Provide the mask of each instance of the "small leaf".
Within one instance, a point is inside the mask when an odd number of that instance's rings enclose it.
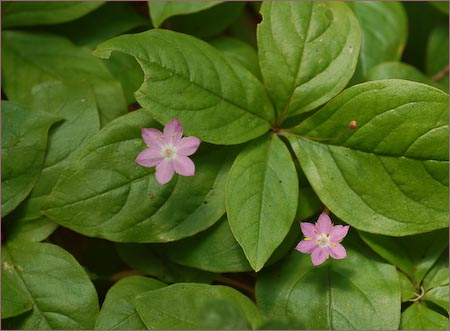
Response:
[[[434,27],[430,34],[427,44],[426,50],[425,67],[426,73],[444,89],[448,92],[449,70],[449,30],[447,24],[441,24]]]
[[[297,127],[286,133],[305,174],[318,196],[331,211],[344,221],[363,231],[394,236],[401,236],[425,232],[448,227],[448,95],[441,91],[423,84],[399,80],[385,80],[365,83],[349,88]],[[347,129],[352,120],[358,125],[353,130]]]
[[[258,306],[265,319],[276,321],[291,321],[290,328],[309,330],[332,329],[336,330],[391,329],[397,329],[400,321],[400,289],[397,273],[393,266],[379,261],[374,254],[358,242],[346,240],[346,246],[348,258],[341,260],[332,260],[317,268],[312,265],[310,256],[294,251],[285,259],[258,274],[256,286],[256,297]]]
[[[436,262],[442,253],[448,246],[448,230],[439,230],[431,232],[417,235],[398,238],[372,234],[359,231],[360,236],[374,251],[404,272],[411,280],[416,288],[419,288],[425,276]]]
[[[157,29],[138,34],[121,36],[100,44],[95,52],[98,57],[109,58],[112,51],[118,51],[134,56],[144,70],[145,78],[141,87],[135,94],[140,105],[152,114],[155,119],[164,123],[176,117],[183,123],[186,134],[196,136],[204,141],[219,144],[238,144],[260,136],[269,130],[274,117],[273,109],[261,83],[251,73],[234,61],[228,61],[220,52],[210,45],[193,37],[170,31]]]
[[[44,160],[47,147],[47,137],[50,126],[62,118],[41,112],[32,112],[7,101],[2,101],[2,200],[2,210],[1,215],[4,216],[13,210],[30,193],[37,181],[44,165]]]
[[[444,250],[444,251],[439,259],[433,266],[430,270],[425,277],[423,281],[423,287],[425,291],[423,298],[423,300],[429,301],[434,303],[448,311],[449,299],[449,271],[448,250]]]
[[[373,67],[367,72],[366,77],[368,81],[372,80],[395,79],[402,79],[407,80],[414,81],[426,84],[439,88],[445,92],[446,92],[444,88],[439,84],[435,82],[417,69],[417,68],[405,63],[399,62],[384,62]]]
[[[159,185],[154,175],[154,168],[143,168],[135,162],[136,157],[145,147],[141,134],[141,128],[149,128],[157,126],[147,113],[140,109],[115,120],[97,134],[93,136],[82,146],[61,175],[48,200],[43,214],[58,223],[82,234],[120,242],[169,242],[193,235],[207,228],[219,220],[225,211],[225,188],[227,175],[233,159],[237,151],[236,147],[220,147],[203,144],[198,152],[192,158],[196,166],[195,176],[189,177],[177,176],[167,185]]]
[[[78,18],[94,10],[105,3],[104,1],[86,2],[73,1],[61,2],[34,1],[30,2],[12,2],[5,10],[4,15],[2,15],[2,27],[28,26],[35,25],[41,25],[52,24],[70,21]]]
[[[29,294],[33,307],[31,312],[5,320],[2,326],[8,329],[73,329],[77,330],[84,329],[92,329],[99,310],[96,290],[83,269],[71,255],[56,245],[44,243],[33,243],[24,241],[19,244],[12,244],[2,245],[2,255],[3,267],[13,268],[20,280],[20,286]]]
[[[140,316],[148,329],[204,329],[211,326],[210,311],[210,305],[220,301],[225,311],[240,312],[242,317],[246,319],[252,328],[256,329],[260,322],[260,318],[259,313],[254,303],[248,298],[236,290],[225,286],[216,285],[196,284],[184,283],[186,284],[175,284],[139,295],[136,300],[136,308]],[[230,326],[229,323],[221,325],[214,325],[214,329],[225,329]],[[239,327],[242,323],[237,323]]]
[[[129,266],[148,275],[155,277],[167,283],[195,282],[202,283],[211,283],[217,276],[216,274],[209,272],[180,265],[168,259],[162,246],[157,244],[145,244],[117,243],[116,248],[121,259]]]
[[[254,270],[260,270],[288,233],[296,213],[298,197],[298,184],[296,170],[289,151],[284,143],[275,135],[262,137],[248,145],[238,156],[233,164],[227,181],[226,198],[226,205],[229,222],[233,234],[243,249],[246,256]]]
[[[448,330],[448,325],[449,321],[448,318],[434,311],[427,307],[423,304],[419,302],[415,302],[402,313],[401,319],[400,330]]]
[[[165,284],[150,278],[139,276],[131,276],[120,280],[110,288],[106,296],[96,322],[95,329],[100,330],[146,330],[145,326],[138,314],[135,307],[136,295],[166,286]]]
[[[401,292],[402,302],[406,302],[416,298],[419,293],[416,292],[416,289],[414,285],[408,277],[402,272],[398,271],[399,278],[400,282]]]
[[[223,217],[220,221],[206,230],[194,236],[177,241],[169,244],[164,247],[165,251],[170,259],[182,265],[214,272],[239,272],[250,271],[251,268],[241,248],[232,233],[226,217]]]
[[[153,24],[156,28],[160,27],[161,25],[167,18],[178,15],[184,15],[193,13],[201,11],[219,4],[221,3],[220,1],[200,2],[165,2],[149,1],[148,3],[150,14],[151,19]]]
[[[103,127],[108,122],[126,112],[126,104],[124,95],[119,82],[115,80],[101,60],[95,58],[88,49],[77,47],[65,38],[55,35],[21,31],[5,31],[2,35],[3,46],[2,51],[2,62],[3,66],[2,77],[3,88],[8,99],[21,104],[28,105],[33,95],[34,89],[37,85],[51,81],[60,81],[68,84],[73,83],[81,84],[90,89],[91,93],[95,96],[98,107],[101,124]]]
[[[361,50],[356,69],[352,82],[357,83],[364,81],[367,73],[372,67],[383,62],[400,60],[407,40],[408,25],[406,13],[401,2],[388,2],[380,1],[368,2],[354,1],[347,3],[356,15],[360,24],[362,36]],[[402,78],[400,77],[391,77],[394,78]]]
[[[271,98],[275,104],[279,118],[278,125],[287,117],[309,111],[323,104],[329,100],[345,87],[353,74],[357,62],[360,45],[360,32],[357,19],[345,3],[333,2],[317,2],[264,2],[261,9],[263,17],[262,23],[258,25],[257,32],[260,66],[265,84]]]

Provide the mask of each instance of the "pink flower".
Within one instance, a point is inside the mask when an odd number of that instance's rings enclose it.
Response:
[[[161,185],[165,184],[171,180],[175,172],[183,176],[193,176],[195,172],[195,166],[191,159],[187,157],[196,152],[201,142],[198,138],[193,136],[182,138],[183,132],[182,126],[178,119],[173,119],[166,124],[163,132],[153,128],[142,128],[142,137],[148,148],[147,148],[138,155],[135,161],[140,165],[146,167],[151,167],[156,166],[156,179]]]
[[[303,253],[311,253],[312,263],[316,266],[321,264],[331,256],[332,258],[341,259],[347,257],[346,250],[340,243],[347,234],[350,226],[345,226],[339,225],[333,226],[330,218],[324,211],[319,217],[316,225],[306,222],[300,222],[301,229],[305,237],[304,240],[300,241],[295,249]]]

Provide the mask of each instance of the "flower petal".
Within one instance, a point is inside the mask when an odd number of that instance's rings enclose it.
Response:
[[[311,223],[307,222],[301,222],[300,224],[301,230],[304,236],[307,237],[314,239],[316,238],[318,233],[315,225]]]
[[[332,229],[332,223],[330,217],[324,212],[322,212],[318,219],[318,220],[316,224],[317,230],[318,230],[320,234],[325,233],[330,233]]]
[[[317,266],[318,265],[322,264],[329,256],[328,249],[326,248],[321,248],[318,246],[315,247],[317,248],[313,250],[312,253],[311,257],[313,265]]]
[[[172,178],[174,174],[174,168],[171,160],[163,159],[156,167],[156,173],[155,173],[157,181],[162,185],[163,185],[170,181]]]
[[[195,172],[195,166],[191,159],[185,156],[179,155],[176,156],[176,157],[172,159],[173,165],[176,172],[181,175],[186,176],[193,176]]]
[[[142,166],[147,167],[152,167],[158,165],[164,158],[159,154],[155,153],[154,149],[148,148],[147,148],[138,155],[135,161],[137,163]]]
[[[330,238],[331,242],[338,242],[342,240],[347,234],[349,229],[349,226],[335,225],[337,226],[334,226],[330,233]]]
[[[317,246],[316,242],[313,240],[303,240],[299,242],[295,249],[303,253],[311,253]]]
[[[156,129],[152,128],[142,128],[141,133],[142,131],[142,137],[147,146],[150,147],[156,146],[160,146],[163,140],[162,136],[164,136],[162,132]]]
[[[335,243],[330,246],[329,247],[329,253],[331,256],[332,257],[336,259],[342,259],[347,257],[346,251],[344,247],[339,243]]]
[[[168,122],[164,128],[164,138],[167,143],[171,142],[175,144],[181,139],[183,133],[183,129],[181,124],[177,117],[174,119]]]
[[[192,136],[183,138],[176,144],[177,154],[185,156],[187,156],[191,155],[195,153],[199,147],[201,140],[196,137]]]

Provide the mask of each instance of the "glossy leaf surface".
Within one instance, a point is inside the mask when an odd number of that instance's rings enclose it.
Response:
[[[226,204],[228,218],[231,230],[242,248],[253,269],[260,270],[288,233],[296,213],[298,197],[298,187],[296,170],[289,151],[284,143],[275,134],[262,137],[248,145],[238,156],[233,164],[227,181]]]
[[[309,111],[325,103],[345,87],[352,75],[357,61],[360,45],[360,32],[357,20],[346,4],[335,2],[297,2],[264,2],[261,8],[263,19],[257,30],[260,65],[265,85],[275,105],[279,118],[278,123],[288,116]]]
[[[19,244],[2,246],[2,253],[3,267],[16,273],[20,281],[20,287],[28,294],[33,306],[32,310],[28,313],[6,320],[4,326],[9,329],[92,329],[99,310],[96,290],[84,270],[71,255],[56,245],[39,243],[33,243],[24,241]]]
[[[163,123],[177,117],[185,126],[185,134],[196,136],[205,141],[217,144],[238,144],[257,137],[268,131],[274,118],[273,110],[262,85],[255,77],[236,62],[229,62],[218,50],[204,42],[190,36],[166,30],[151,30],[140,34],[119,36],[100,45],[94,53],[99,57],[108,58],[113,50],[134,56],[143,68],[145,76],[144,82],[135,95],[140,105],[151,113],[154,118]]]
[[[218,221],[225,211],[225,187],[227,174],[236,151],[230,147],[214,148],[205,144],[192,158],[196,166],[196,175],[191,177],[176,176],[167,185],[159,185],[154,175],[154,168],[144,168],[135,163],[135,158],[145,147],[141,134],[141,128],[160,127],[141,109],[117,119],[87,141],[65,169],[49,197],[44,214],[56,222],[83,234],[121,242],[165,242],[177,240],[192,235],[205,229]]]
[[[319,111],[286,134],[310,183],[319,197],[329,209],[344,221],[363,231],[394,236],[401,236],[448,227],[448,118],[447,113],[448,95],[441,91],[423,84],[399,80],[386,80],[364,83],[348,89]],[[347,129],[352,120],[358,125],[353,130]]]
[[[139,276],[131,276],[120,280],[111,287],[106,296],[96,322],[95,329],[100,330],[146,330],[145,326],[138,314],[135,307],[136,295],[166,286],[166,284],[150,278]]]
[[[136,307],[139,314],[148,329],[203,329],[208,328],[211,316],[208,314],[216,312],[210,310],[211,305],[214,305],[218,300],[223,309],[241,312],[239,322],[243,319],[248,323],[250,327],[255,328],[259,325],[260,321],[259,313],[254,303],[247,297],[236,290],[225,286],[187,283],[188,284],[176,284],[142,294],[137,297]],[[221,327],[215,325],[219,329],[225,329],[231,325],[227,323]],[[240,322],[237,326],[242,326]]]

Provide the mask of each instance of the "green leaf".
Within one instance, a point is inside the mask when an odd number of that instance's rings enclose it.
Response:
[[[38,85],[50,81],[59,81],[69,84],[74,83],[81,84],[90,89],[95,96],[99,112],[102,127],[108,122],[126,112],[125,98],[119,82],[115,80],[104,64],[93,56],[88,49],[77,47],[65,38],[53,35],[19,31],[5,31],[2,35],[3,46],[2,51],[2,61],[3,67],[2,78],[3,88],[9,100],[25,105],[29,104],[33,96],[34,88]]]
[[[34,308],[28,313],[5,320],[2,326],[8,329],[92,329],[99,310],[96,290],[83,269],[71,255],[56,245],[40,243],[33,243],[24,241],[19,244],[12,244],[2,245],[2,254],[3,268],[7,266],[14,271],[20,279],[20,290],[27,292]]]
[[[400,330],[448,330],[448,325],[449,321],[448,318],[432,310],[419,302],[415,302],[402,313],[401,319]]]
[[[4,216],[13,210],[30,193],[37,181],[44,165],[44,160],[47,147],[47,137],[50,126],[62,118],[41,112],[32,112],[7,101],[2,101],[2,181],[2,210],[1,215]]]
[[[94,10],[105,3],[104,1],[90,2],[69,1],[61,2],[33,1],[31,2],[13,2],[6,7],[5,10],[4,15],[2,15],[2,27],[28,26],[35,25],[41,25],[52,24],[70,21],[78,18]]]
[[[228,58],[235,59],[242,65],[246,68],[255,76],[259,78],[261,77],[258,60],[258,55],[255,49],[245,42],[235,38],[229,37],[220,37],[209,41],[210,44],[219,50]]]
[[[448,312],[449,302],[449,271],[448,250],[444,250],[444,251],[438,261],[437,261],[426,275],[423,281],[423,286],[425,293],[422,299],[428,301],[432,302],[443,308]]]
[[[241,248],[232,233],[226,217],[223,217],[220,221],[206,230],[192,237],[187,238],[169,244],[165,246],[165,251],[169,258],[175,262],[183,265],[204,270],[221,273],[226,272],[239,272],[250,271],[251,268]]]
[[[225,311],[240,312],[241,316],[246,319],[252,328],[256,328],[260,323],[260,318],[259,313],[254,303],[248,298],[236,290],[225,286],[187,283],[185,284],[175,284],[139,295],[136,300],[136,308],[140,316],[148,329],[202,329],[209,328],[211,324],[211,313],[217,315],[215,311],[211,312],[211,305],[215,306],[219,300],[222,306]],[[225,329],[231,325],[227,323],[223,325],[213,325],[218,329]],[[241,322],[236,324],[241,327]]]
[[[8,239],[40,241],[44,239],[58,226],[41,215],[41,209],[63,169],[69,162],[73,152],[88,138],[99,130],[99,120],[95,97],[90,89],[80,84],[68,84],[56,81],[50,81],[34,87],[30,102],[30,110],[35,111],[42,109],[49,113],[65,119],[60,125],[50,128],[48,148],[42,172],[32,192],[14,214],[15,221],[8,232]]]
[[[415,67],[405,63],[399,62],[383,62],[383,63],[376,65],[369,70],[366,75],[366,80],[370,81],[372,80],[395,79],[401,79],[413,81],[422,83],[430,85],[439,88],[445,92],[447,91],[439,84],[435,82],[420,71]]]
[[[286,236],[291,226],[297,209],[298,195],[298,181],[295,167],[288,149],[284,143],[275,135],[268,135],[261,138],[249,144],[238,156],[233,164],[227,181],[226,198],[226,205],[229,222],[233,234],[243,249],[245,254],[253,269],[257,271],[261,269],[272,254]]]
[[[448,246],[448,230],[439,230],[431,232],[417,235],[398,238],[371,234],[358,231],[360,236],[373,250],[385,259],[396,266],[406,274],[411,280],[416,288],[419,288],[422,281],[429,270],[436,262],[442,253]]]
[[[379,261],[373,254],[357,241],[346,240],[344,244],[347,250],[348,257],[343,260],[331,260],[318,267],[313,267],[310,256],[294,250],[286,259],[275,265],[262,271],[258,276],[256,286],[256,297],[258,306],[265,319],[279,321],[292,321],[290,328],[309,330],[332,329],[336,330],[391,329],[397,329],[400,321],[400,288],[397,273],[393,266]]]
[[[361,50],[356,69],[352,82],[355,83],[364,81],[367,73],[372,67],[383,62],[400,60],[404,48],[407,40],[408,25],[406,13],[401,2],[385,2],[381,1],[367,2],[354,1],[347,3],[356,15],[360,24],[362,36]]]
[[[360,47],[360,33],[358,21],[346,4],[335,2],[264,2],[261,9],[263,20],[258,26],[257,35],[261,72],[270,96],[275,104],[279,116],[278,125],[287,117],[312,110],[328,101],[344,88],[353,74],[356,64]]]
[[[196,175],[191,177],[176,176],[172,181],[165,185],[159,185],[154,175],[154,168],[144,168],[135,163],[136,156],[146,147],[141,137],[141,128],[156,127],[155,123],[145,111],[136,111],[117,119],[88,140],[80,149],[61,175],[49,198],[43,214],[59,224],[86,235],[121,242],[169,242],[193,235],[211,226],[225,213],[225,188],[227,175],[233,159],[237,151],[237,147],[220,147],[203,144],[192,158],[196,166]]]
[[[135,95],[140,105],[148,110],[156,120],[164,123],[176,117],[184,124],[186,134],[196,136],[204,141],[219,144],[238,144],[260,136],[270,129],[270,124],[274,119],[273,109],[261,83],[251,73],[234,61],[229,61],[215,48],[202,41],[190,36],[166,30],[151,30],[143,33],[118,37],[99,45],[95,53],[98,57],[109,58],[112,51],[118,51],[134,56],[143,68],[145,76],[144,82]]]
[[[446,89],[448,92],[449,73],[449,29],[447,24],[442,24],[437,26],[431,31],[427,44],[426,50],[425,67],[426,73],[439,83],[442,89]]]
[[[217,276],[216,274],[188,267],[183,266],[173,262],[166,257],[165,252],[160,244],[118,244],[117,242],[116,246],[118,253],[122,260],[129,266],[148,275],[153,276],[167,283],[193,282],[206,283],[211,283]]]
[[[9,261],[2,259],[1,274],[1,283],[2,299],[1,314],[2,319],[13,317],[21,314],[32,309],[33,307],[32,299],[26,289],[22,286],[22,282],[18,273],[14,266],[9,263]]]
[[[137,295],[146,292],[166,286],[165,284],[156,280],[150,278],[139,276],[131,276],[120,280],[110,288],[106,296],[96,322],[95,329],[100,330],[146,330],[146,328],[136,311],[135,304]]]
[[[349,88],[324,107],[295,128],[286,132],[293,149],[311,185],[323,203],[342,220],[363,231],[394,236],[403,236],[448,227],[448,95],[441,91],[423,84],[400,80],[385,80],[365,83]],[[355,121],[358,126],[352,130],[348,129],[350,121]]]
[[[160,27],[163,22],[168,18],[178,15],[184,15],[198,12],[209,8],[217,5],[221,3],[221,1],[189,2],[171,2],[149,1],[148,4],[151,19],[153,24],[156,28]]]
[[[244,1],[226,1],[223,3],[202,11],[188,15],[182,15],[170,18],[167,25],[172,30],[194,36],[199,38],[206,39],[217,35],[221,33],[225,35],[227,29],[237,20],[243,11],[245,5]]]

